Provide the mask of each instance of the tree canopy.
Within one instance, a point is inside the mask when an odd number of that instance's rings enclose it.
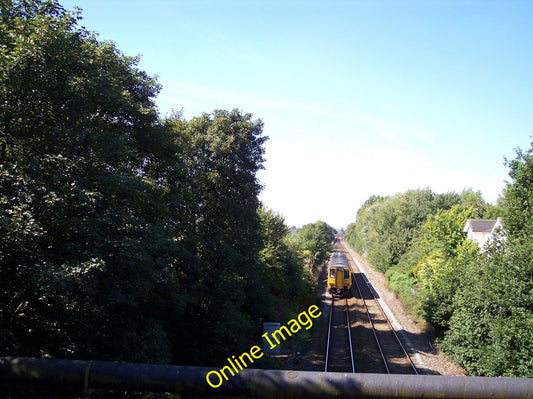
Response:
[[[516,149],[516,159],[506,162],[510,169],[509,173],[510,179],[503,193],[503,217],[504,231],[500,231],[497,238],[488,244],[484,252],[463,265],[463,273],[469,278],[461,280],[461,284],[453,300],[453,310],[442,346],[447,349],[457,361],[466,366],[474,374],[494,376],[512,376],[533,377],[533,282],[531,278],[533,274],[533,246],[531,202],[533,189],[532,173],[533,169],[533,144],[528,150]]]
[[[371,197],[358,212],[356,222],[347,229],[347,238],[356,249],[366,255],[376,267],[385,272],[391,286],[415,315],[426,323],[439,339],[439,345],[449,353],[452,358],[474,375],[533,377],[533,336],[533,300],[532,269],[533,237],[531,233],[532,217],[532,197],[533,145],[528,151],[517,149],[515,160],[507,160],[510,179],[497,206],[484,203],[480,193],[467,190],[460,194],[435,195],[425,190],[410,191],[390,197]],[[495,233],[496,237],[482,248],[468,239],[463,230],[467,219],[494,219],[502,216],[504,229]]]
[[[0,321],[2,354],[185,364],[215,364],[260,338],[261,321],[288,317],[314,296],[314,285],[299,254],[288,245],[288,230],[282,218],[262,209],[258,197],[261,188],[256,175],[263,166],[264,142],[262,121],[238,110],[217,110],[185,121],[178,113],[162,119],[154,102],[161,86],[137,66],[139,59],[122,54],[113,43],[99,41],[96,36],[78,25],[82,15],[70,13],[53,0],[1,0],[0,5]]]

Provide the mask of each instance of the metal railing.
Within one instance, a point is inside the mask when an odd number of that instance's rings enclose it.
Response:
[[[167,392],[199,396],[233,396],[267,398],[391,398],[533,398],[533,379],[521,378],[465,377],[335,373],[271,370],[245,369],[230,377],[218,388],[213,388],[206,383],[206,374],[214,368],[109,362],[9,357],[0,357],[0,387],[34,386],[58,389],[79,390],[80,394],[85,393],[92,389],[145,392]]]

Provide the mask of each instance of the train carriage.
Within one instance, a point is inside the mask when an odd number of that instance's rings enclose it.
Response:
[[[351,272],[346,258],[344,254],[339,252],[335,252],[330,259],[330,264],[328,268],[328,290],[331,295],[348,296],[352,283],[351,278]]]

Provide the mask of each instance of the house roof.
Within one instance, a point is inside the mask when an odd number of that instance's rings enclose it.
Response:
[[[464,232],[468,232],[469,230],[473,232],[482,232],[489,233],[493,231],[499,221],[500,227],[502,224],[501,218],[499,218],[495,220],[477,219],[468,219],[463,230]]]

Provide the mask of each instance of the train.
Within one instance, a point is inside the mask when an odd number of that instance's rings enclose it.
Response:
[[[336,296],[347,297],[349,294],[352,283],[351,272],[347,259],[344,253],[340,252],[334,252],[331,257],[328,268],[328,282],[327,284],[329,292],[332,296],[338,295]]]

